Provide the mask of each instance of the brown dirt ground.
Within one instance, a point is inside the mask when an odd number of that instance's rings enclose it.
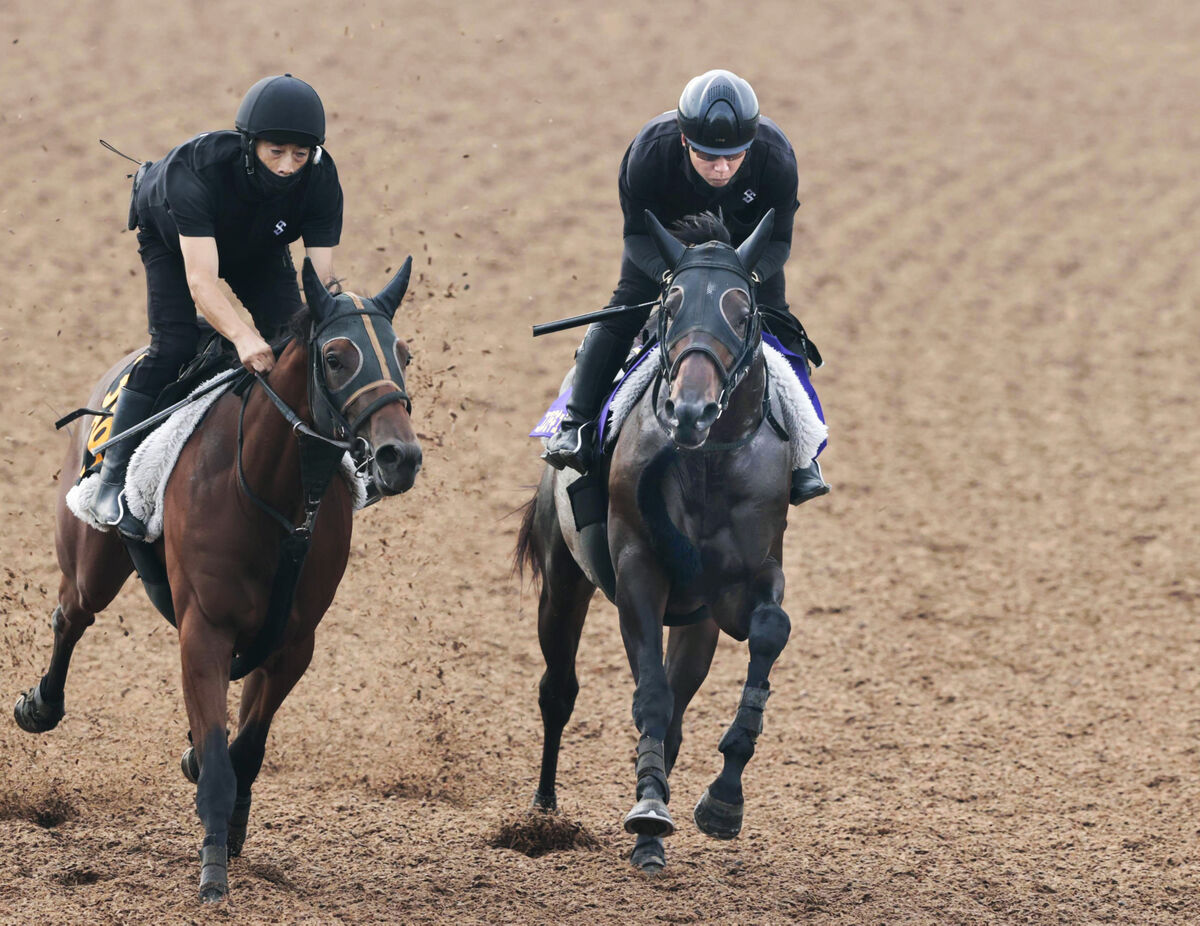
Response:
[[[64,438],[50,422],[82,401],[108,363],[144,339],[144,286],[132,236],[123,232],[127,166],[95,144],[103,136],[135,156],[156,157],[191,133],[229,125],[240,94],[257,76],[292,69],[324,95],[349,209],[338,265],[356,289],[374,290],[410,251],[421,275],[396,325],[416,349],[411,386],[427,462],[416,489],[359,517],[347,579],[320,632],[314,665],[276,719],[244,858],[233,864],[231,902],[205,910],[195,900],[199,827],[177,762],[186,735],[174,635],[132,584],[83,640],[72,668],[65,722],[37,738],[0,719],[0,913],[5,922],[146,922],[1193,923],[1200,917],[1198,706],[1200,287],[1200,8],[1167,0],[978,4],[932,2],[593,4],[178,3],[148,19],[139,3],[5,4],[0,11],[0,223],[4,244],[0,466],[0,690],[11,700],[45,669],[54,601],[53,502]],[[669,869],[653,881],[629,870],[620,820],[632,794],[631,685],[612,608],[597,603],[580,649],[582,692],[562,752],[561,805],[599,847],[531,856],[488,846],[493,833],[518,820],[533,791],[540,746],[534,597],[509,574],[516,519],[540,468],[526,432],[548,402],[576,343],[570,334],[533,342],[529,324],[601,306],[614,283],[620,247],[614,173],[625,144],[644,119],[670,106],[685,79],[713,65],[741,71],[798,148],[802,201],[789,273],[792,301],[830,360],[816,378],[833,428],[826,464],[835,493],[794,513],[787,557],[793,637],[776,670],[766,733],[747,775],[748,817],[742,838],[726,845],[699,836],[689,808],[719,766],[715,745],[734,711],[746,654],[726,640],[694,705],[673,783],[681,832],[668,841]]]

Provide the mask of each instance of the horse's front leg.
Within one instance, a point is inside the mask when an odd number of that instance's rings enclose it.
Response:
[[[673,712],[665,743],[665,757],[668,780],[681,748],[683,715],[707,674],[717,645],[719,631],[714,621],[706,620],[696,625],[673,627],[669,629],[666,660],[666,671],[673,700]],[[631,856],[631,864],[645,872],[652,872],[662,869],[666,863],[664,846],[661,837],[640,835]]]
[[[773,558],[762,569],[753,584],[753,609],[749,618],[748,640],[750,655],[748,674],[735,719],[721,740],[718,748],[725,758],[722,771],[705,792],[694,810],[694,821],[703,832],[716,838],[731,839],[739,835],[744,815],[742,776],[745,767],[754,753],[756,741],[763,728],[763,712],[770,692],[769,673],[790,636],[790,620],[780,605],[783,595],[784,579],[778,561]]]
[[[198,756],[199,774],[195,802],[205,833],[200,853],[201,864],[200,897],[205,902],[218,902],[228,894],[228,833],[237,791],[237,783],[226,738],[227,695],[234,640],[233,631],[213,626],[198,607],[183,609],[179,620],[183,689],[193,742]]]
[[[672,715],[673,699],[663,662],[662,621],[669,590],[669,580],[648,553],[629,544],[622,552],[617,563],[616,600],[625,649],[636,684],[633,701],[633,719],[641,736],[637,748],[636,781],[636,804],[623,820],[625,831],[643,836],[660,837],[671,835],[676,828],[667,808],[669,802],[665,742]]]
[[[273,717],[310,664],[315,644],[315,635],[310,632],[298,639],[290,639],[261,667],[248,676],[243,688],[237,736],[229,746],[229,754],[236,780],[236,797],[229,825],[228,852],[232,858],[240,855],[245,841],[251,804],[252,788],[263,762],[267,738]]]

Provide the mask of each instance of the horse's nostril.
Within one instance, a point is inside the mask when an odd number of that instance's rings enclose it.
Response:
[[[395,470],[406,466],[419,467],[422,461],[422,453],[420,447],[414,444],[385,444],[375,450],[375,462],[381,469],[390,470]]]
[[[675,404],[672,399],[668,398],[665,402],[664,408],[668,418],[673,419],[675,418]]]
[[[399,457],[399,453],[398,448],[390,445],[385,445],[377,450],[375,454],[376,461],[380,466],[389,468],[393,467],[397,464]]]

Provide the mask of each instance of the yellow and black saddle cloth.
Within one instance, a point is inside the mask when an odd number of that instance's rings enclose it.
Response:
[[[100,470],[103,460],[103,453],[97,453],[95,449],[103,444],[111,437],[112,413],[120,396],[120,392],[127,382],[136,364],[146,353],[142,352],[125,366],[107,386],[99,408],[85,410],[95,415],[85,446],[81,468],[76,480],[76,484],[89,475]]]

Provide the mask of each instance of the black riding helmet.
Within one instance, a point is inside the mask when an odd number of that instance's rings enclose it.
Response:
[[[238,108],[235,119],[235,127],[243,136],[247,172],[254,174],[253,142],[258,138],[280,143],[290,143],[314,148],[323,143],[325,138],[325,113],[320,97],[309,84],[288,74],[265,77],[253,85],[246,94]]]
[[[715,69],[693,78],[685,87],[680,98],[677,111],[677,121],[684,138],[691,147],[708,154],[730,156],[748,148],[754,140],[759,120],[759,106],[755,93],[748,82],[727,70]]]

